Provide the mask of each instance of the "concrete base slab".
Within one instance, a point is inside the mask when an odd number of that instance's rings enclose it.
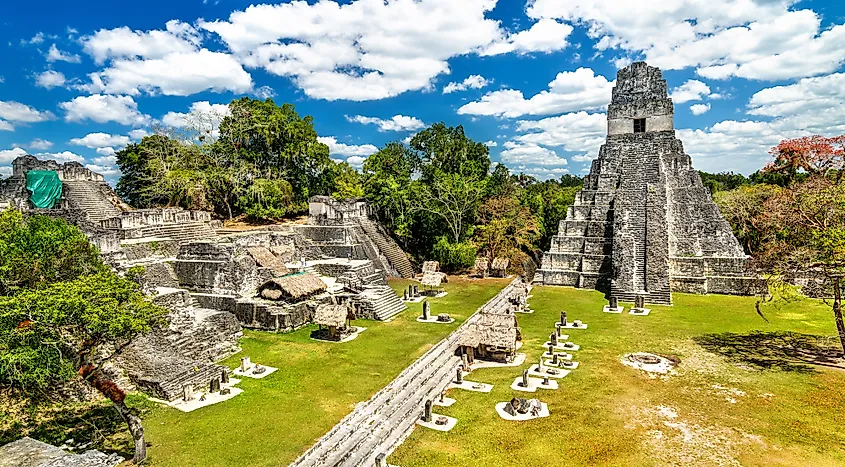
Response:
[[[470,365],[473,370],[486,368],[490,368],[513,367],[520,366],[525,363],[526,359],[526,354],[522,353],[518,353],[515,357],[513,361],[509,363],[493,362],[480,360],[476,360]]]
[[[628,314],[630,315],[641,316],[646,316],[650,313],[651,309],[645,308],[631,308]]]
[[[535,377],[542,378],[546,376],[558,379],[563,378],[571,372],[568,370],[560,369],[556,368],[544,367],[542,371],[539,371],[538,367],[535,363],[529,370],[528,375]]]
[[[448,296],[448,292],[444,291],[442,291],[433,296],[435,298],[441,298],[446,296],[447,294]]]
[[[571,354],[563,353],[555,353],[557,354],[559,359],[562,360],[571,360],[573,356]],[[548,358],[550,359],[554,357],[554,355],[550,355],[547,351],[542,355],[544,358]]]
[[[524,392],[536,392],[537,389],[541,389],[556,390],[560,388],[557,381],[550,378],[549,385],[543,384],[544,380],[543,378],[536,378],[528,377],[528,387],[522,386],[522,377],[520,376],[515,379],[511,386],[511,389]]]
[[[519,310],[515,310],[516,313],[526,314],[530,314],[534,313],[534,310],[529,308],[530,309]]]
[[[563,359],[562,364],[558,365],[554,365],[551,360],[544,361],[544,365],[546,366],[559,368],[567,370],[574,370],[579,366],[579,362],[574,362],[567,359]],[[570,358],[571,360],[571,355]]]
[[[462,389],[471,391],[487,393],[491,392],[493,386],[489,384],[483,383],[478,383],[470,381],[465,380],[461,383],[454,382],[450,383],[449,388]]]
[[[436,318],[438,317],[433,316],[428,319],[427,320],[420,316],[421,317],[417,317],[416,321],[419,322],[425,323],[440,324],[447,324],[454,323],[456,319],[449,317],[451,318],[447,321],[440,321]]]
[[[421,419],[417,420],[417,424],[424,427],[438,431],[447,432],[454,428],[457,423],[457,419],[452,417],[445,416],[432,413],[432,422],[426,422]],[[435,422],[439,419],[445,419],[445,423],[440,425]]]
[[[257,365],[253,364],[252,366],[246,369],[246,371],[242,371],[240,367],[233,370],[233,374],[237,376],[253,378],[254,379],[261,379],[278,370],[277,368],[261,365],[265,370],[264,372],[256,374],[254,372]]]
[[[434,399],[433,404],[434,406],[449,407],[455,404],[457,399],[453,399],[448,397],[444,397],[442,401],[441,401],[439,397]]]
[[[582,322],[580,326],[574,326],[574,323],[570,322],[569,321],[566,325],[560,326],[563,329],[587,329],[588,325],[584,323],[583,324]],[[556,328],[560,323],[555,323]]]
[[[403,302],[408,303],[417,303],[421,302],[427,298],[423,296],[419,296],[421,297],[410,298],[407,300],[402,300]]]
[[[523,414],[519,414],[515,416],[511,415],[505,411],[505,406],[510,402],[501,402],[496,404],[495,408],[500,417],[506,420],[513,421],[525,421],[547,417],[550,415],[547,404],[541,402],[541,409],[539,415]]]
[[[230,390],[230,394],[210,393],[204,394],[205,400],[200,400],[201,395],[197,395],[194,399],[189,401],[179,400],[172,402],[164,402],[169,406],[186,413],[211,405],[228,400],[244,392],[243,389],[232,387],[225,387]]]
[[[603,312],[608,313],[620,314],[624,312],[624,307],[620,306],[614,307],[616,308],[611,308],[611,307],[607,305],[603,307]]]
[[[566,341],[568,340],[570,336],[564,334],[558,337],[558,345],[555,347],[562,347],[562,341]],[[548,346],[552,344],[551,341],[546,341],[543,345],[543,347],[548,348]]]

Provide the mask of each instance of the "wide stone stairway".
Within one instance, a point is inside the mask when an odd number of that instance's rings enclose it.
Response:
[[[396,294],[390,286],[382,285],[376,285],[372,286],[364,286],[362,292],[356,299],[362,308],[365,315],[374,317],[374,319],[385,321],[392,318],[406,309],[406,305],[402,301]]]
[[[433,399],[452,382],[461,360],[455,355],[463,325],[441,341],[406,369],[393,381],[374,395],[369,401],[362,403],[291,465],[295,467],[309,467],[326,466],[339,467],[372,466],[379,454],[389,455],[410,434],[422,412],[426,400]],[[507,287],[477,312],[506,304],[507,297],[513,290],[512,285]]]
[[[88,218],[91,222],[96,222],[121,215],[121,211],[112,204],[102,192],[96,182],[86,181],[66,181],[62,183],[66,192],[64,196],[68,201],[72,208],[83,210]]]

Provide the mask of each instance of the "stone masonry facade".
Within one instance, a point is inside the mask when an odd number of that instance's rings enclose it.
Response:
[[[602,290],[623,301],[633,301],[637,295],[643,295],[646,303],[671,304],[671,292],[742,294],[757,293],[762,282],[747,268],[748,258],[704,186],[680,140],[675,137],[673,119],[674,107],[661,71],[642,62],[637,62],[619,71],[608,110],[608,134],[591,169],[551,244],[535,277],[536,284],[563,285]]]

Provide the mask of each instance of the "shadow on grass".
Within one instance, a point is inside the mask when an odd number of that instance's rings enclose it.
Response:
[[[815,372],[817,366],[845,369],[845,361],[842,357],[842,349],[837,338],[790,332],[772,332],[754,331],[746,334],[730,333],[707,334],[694,337],[693,340],[707,351],[724,356],[733,362],[761,370],[768,370],[772,369],[784,371],[807,373]]]

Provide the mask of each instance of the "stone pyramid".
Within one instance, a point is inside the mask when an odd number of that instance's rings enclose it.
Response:
[[[680,140],[675,137],[673,121],[674,108],[660,70],[638,61],[619,71],[608,110],[607,139],[567,214],[543,259],[535,277],[536,284],[563,285],[602,290],[624,301],[633,301],[635,296],[643,295],[647,303],[671,304],[671,292],[746,294],[755,292],[761,282],[747,270],[748,258],[704,186]]]

